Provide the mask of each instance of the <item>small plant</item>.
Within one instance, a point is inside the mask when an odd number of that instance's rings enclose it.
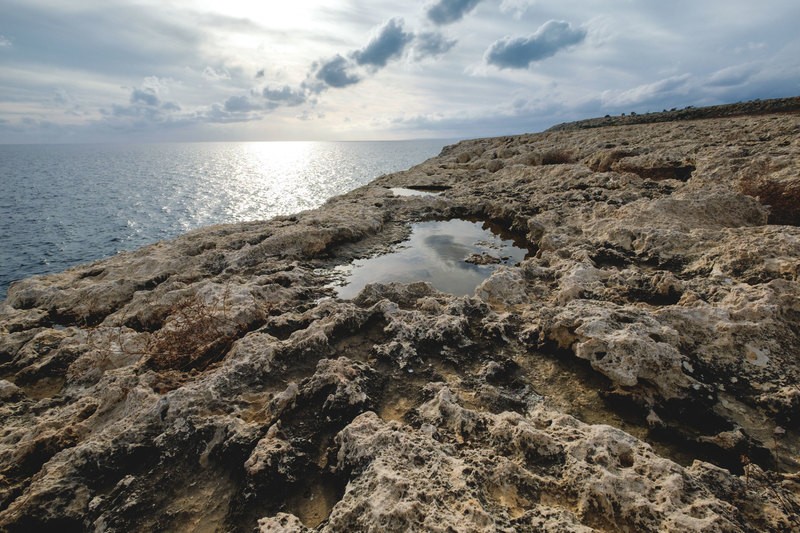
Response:
[[[195,294],[176,301],[165,310],[166,320],[160,328],[147,336],[147,341],[139,342],[136,349],[130,349],[130,343],[123,342],[123,326],[117,327],[116,350],[125,355],[141,356],[140,363],[155,370],[173,370],[186,371],[194,369],[204,369],[224,356],[236,340],[248,331],[251,324],[239,322],[230,317],[229,304],[230,289],[226,287],[221,299],[217,303],[210,304]],[[89,330],[89,344],[99,348],[92,339],[98,332]],[[266,315],[265,309],[259,309],[257,315],[262,317]]]
[[[202,368],[216,360],[230,348],[234,341],[240,337],[246,327],[237,324],[228,318],[227,300],[228,294],[227,288],[220,308],[206,303],[196,295],[176,304],[169,314],[170,318],[165,325],[151,336],[145,351],[148,356],[145,364],[157,370],[172,369],[187,370],[193,368]]]
[[[745,489],[749,491],[755,491],[769,496],[779,507],[793,527],[800,527],[800,502],[795,494],[783,487],[784,475],[777,472],[763,470],[759,466],[752,462],[747,455],[741,455],[740,460],[742,464],[745,478]]]
[[[550,150],[542,154],[542,165],[546,165],[567,164],[575,162],[574,156],[570,151],[562,149],[553,149],[555,150]]]

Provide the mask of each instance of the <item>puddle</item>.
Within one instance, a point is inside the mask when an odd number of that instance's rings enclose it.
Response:
[[[368,283],[375,283],[428,281],[440,291],[456,295],[471,295],[476,287],[500,265],[513,265],[524,259],[528,250],[515,243],[511,236],[492,224],[458,219],[443,221],[432,221],[413,224],[410,237],[392,253],[356,261],[350,265],[337,267],[342,276],[342,283],[336,287],[338,297],[345,299],[354,298]]]
[[[430,190],[398,187],[388,188],[396,196],[439,196],[441,193],[441,191]]]

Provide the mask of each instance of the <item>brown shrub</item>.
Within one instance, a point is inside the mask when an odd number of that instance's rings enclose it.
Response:
[[[152,335],[146,350],[148,357],[147,364],[155,369],[186,369],[206,366],[228,350],[233,342],[239,337],[239,328],[229,320],[223,310],[222,314],[195,296],[176,304],[169,314],[170,318],[165,326]]]
[[[543,153],[541,160],[542,165],[569,164],[576,162],[573,153],[564,149],[554,149]]]

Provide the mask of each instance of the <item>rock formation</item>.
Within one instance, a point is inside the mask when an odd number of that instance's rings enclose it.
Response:
[[[211,227],[58,274],[15,282],[0,307],[0,528],[4,531],[695,531],[787,531],[800,528],[800,143],[800,114],[783,109],[781,113],[559,130],[536,134],[462,142],[408,171],[384,176],[313,211],[266,221]],[[453,218],[490,221],[524,240],[531,253],[517,266],[500,266],[469,296],[452,296],[424,283],[370,284],[350,301],[335,297],[336,267],[390,250],[405,239],[413,222]],[[442,192],[437,195],[394,195],[399,187]]]

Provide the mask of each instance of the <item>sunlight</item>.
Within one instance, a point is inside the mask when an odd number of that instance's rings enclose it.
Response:
[[[308,181],[309,166],[314,157],[314,152],[317,142],[253,142],[239,144],[240,156],[235,158],[237,169],[229,186],[237,190],[237,194],[233,197],[231,209],[234,219],[260,218],[304,210],[318,205],[324,201],[311,187]]]
[[[296,0],[289,2],[273,2],[255,3],[248,0],[197,0],[196,4],[199,9],[209,11],[236,18],[247,19],[269,28],[279,28],[283,30],[297,28],[308,28],[309,24],[314,18],[315,13],[322,7],[330,7],[332,2],[324,2],[320,0]]]
[[[300,142],[286,141],[284,142],[251,142],[242,144],[247,156],[264,169],[270,168],[276,177],[286,177],[292,174],[301,174],[307,165],[314,147],[315,142]]]

